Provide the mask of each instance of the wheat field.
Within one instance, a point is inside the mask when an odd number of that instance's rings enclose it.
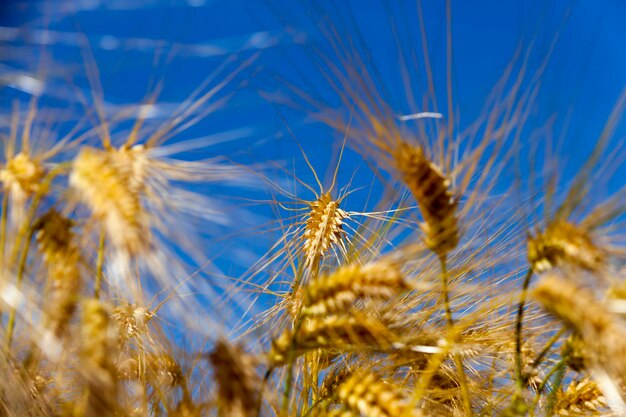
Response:
[[[331,2],[315,1],[205,4],[201,2],[93,1],[8,2],[2,13],[35,13],[24,23],[0,19],[0,114],[2,207],[0,217],[0,415],[44,417],[149,416],[297,417],[524,416],[626,416],[626,193],[622,144],[626,86],[607,76],[612,95],[597,131],[576,131],[586,120],[559,104],[555,116],[538,110],[552,97],[549,80],[566,51],[568,19],[577,9],[554,7],[556,25],[539,34],[530,18],[495,77],[470,109],[463,95],[464,52],[456,52],[464,25],[461,2]],[[228,13],[236,27],[248,7],[257,10],[253,19],[275,21],[281,31],[257,31],[207,42],[191,41],[205,17],[226,34]],[[156,9],[158,24],[170,28],[151,38],[94,29],[89,25],[134,15],[127,25],[148,32]],[[476,59],[476,69],[493,74],[492,61]],[[375,26],[363,16],[377,13]]]

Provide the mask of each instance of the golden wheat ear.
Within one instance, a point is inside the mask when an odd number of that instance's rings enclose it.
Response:
[[[380,379],[377,374],[365,372],[356,372],[338,387],[337,391],[337,395],[342,404],[351,410],[361,415],[370,416],[409,416],[413,417],[422,416],[421,410],[411,408],[411,401],[399,388],[391,384]]]
[[[129,339],[146,335],[148,335],[148,324],[155,314],[152,310],[134,304],[124,303],[118,306],[117,306],[112,309],[112,318],[118,323],[118,331],[119,341],[124,343]]]
[[[4,168],[0,172],[0,180],[3,184],[6,190],[18,195],[25,196],[33,194],[39,190],[39,186],[44,176],[45,172],[43,165],[40,161],[31,157],[27,153],[21,152],[16,155],[8,159]]]
[[[325,275],[311,281],[303,288],[304,296],[303,316],[323,315],[344,312],[360,298],[387,299],[411,288],[405,281],[398,265],[385,261],[380,261],[364,265],[351,265],[340,268],[331,274]]]
[[[458,245],[460,237],[457,216],[458,199],[450,189],[450,181],[435,164],[428,160],[420,146],[414,146],[401,141],[393,153],[396,168],[399,172],[404,182],[411,191],[419,206],[424,222],[421,226],[425,236],[425,241],[428,247],[440,256],[444,256]]]
[[[303,248],[306,267],[314,269],[332,246],[340,244],[342,238],[345,233],[343,230],[343,222],[349,216],[346,212],[340,208],[338,200],[333,200],[329,192],[323,194],[316,200],[310,203],[310,211],[307,216],[305,224],[305,230],[303,236],[304,241]]]
[[[113,362],[116,351],[115,333],[112,328],[109,311],[102,302],[96,299],[84,300],[83,307],[83,317],[81,331],[81,353],[82,373],[86,381],[86,390],[82,406],[85,417],[108,416],[117,416],[116,410],[120,408],[118,402],[118,382],[117,378],[118,372]]]
[[[541,279],[532,293],[533,298],[539,302],[545,309],[563,321],[575,330],[580,336],[585,347],[585,353],[592,369],[599,369],[606,373],[613,379],[616,386],[625,385],[626,371],[626,329],[620,318],[608,311],[604,305],[596,299],[591,291],[577,286],[571,282],[555,275],[550,275]],[[622,391],[622,399],[626,393]]]
[[[140,201],[139,190],[129,181],[129,177],[117,167],[114,153],[86,147],[81,150],[74,161],[69,181],[79,200],[90,209],[95,219],[101,222],[115,248],[131,255],[136,255],[146,250],[149,246],[150,236],[147,218]]]
[[[558,266],[568,265],[577,267],[592,272],[598,272],[603,270],[606,264],[606,254],[602,249],[595,245],[591,236],[588,231],[569,222],[558,220],[551,223],[543,233],[538,233],[528,239],[528,261],[535,272],[544,272]]]
[[[595,382],[587,378],[579,381],[572,381],[568,386],[566,390],[561,391],[555,409],[556,415],[564,416],[596,415],[606,411],[607,403],[601,391],[598,387]]]
[[[225,417],[254,417],[258,415],[261,392],[261,380],[256,372],[256,363],[253,357],[237,347],[223,340],[218,340],[215,345],[214,349],[209,355],[215,374],[215,379],[218,385],[218,406],[222,412],[218,414]]]
[[[34,225],[38,247],[48,271],[48,277],[52,283],[52,291],[51,300],[45,303],[49,326],[56,336],[60,337],[65,331],[76,310],[78,298],[81,286],[81,280],[79,268],[80,253],[75,241],[75,237],[72,231],[73,222],[56,211],[52,209],[37,220]]]
[[[329,410],[328,407],[324,405],[314,407],[308,414],[311,417],[357,417],[361,416],[361,414],[345,408],[334,408]]]
[[[321,348],[331,351],[352,350],[357,347],[364,348],[379,348],[391,346],[392,341],[390,339],[391,333],[382,323],[364,316],[340,315],[331,315],[326,317],[316,316],[304,320],[295,330],[287,329],[282,334],[272,341],[271,351],[266,355],[269,362],[272,366],[281,366],[287,364],[291,355],[299,356],[309,351]]]

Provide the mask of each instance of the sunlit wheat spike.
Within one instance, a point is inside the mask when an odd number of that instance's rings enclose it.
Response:
[[[588,368],[588,360],[589,353],[584,341],[578,333],[572,333],[566,340],[563,347],[563,351],[568,351],[567,360],[567,365],[573,370],[577,372],[581,372]]]
[[[303,237],[304,241],[303,249],[305,257],[305,265],[309,268],[315,267],[331,247],[333,245],[339,244],[345,232],[343,230],[343,221],[348,218],[348,214],[340,208],[338,201],[332,199],[330,193],[323,193],[317,200],[310,203],[310,211],[306,219],[305,229]]]
[[[84,413],[85,417],[106,416],[112,416],[116,415],[115,411],[118,406],[117,401],[117,370],[114,365],[113,361],[116,356],[116,342],[110,324],[109,314],[103,303],[96,299],[88,299],[83,304],[83,317],[81,331],[81,370],[86,380],[86,393],[84,401]]]
[[[360,414],[349,409],[341,407],[342,408],[336,408],[328,409],[328,406],[324,405],[319,405],[314,407],[309,414],[309,416],[314,417],[359,417]]]
[[[185,381],[185,376],[179,363],[168,352],[162,351],[160,352],[141,352],[141,354],[135,357],[129,357],[119,362],[117,366],[117,374],[119,379],[124,380],[139,380],[144,378],[148,382],[157,389],[183,386]]]
[[[541,279],[541,280],[533,291],[533,297],[547,310],[565,322],[580,334],[585,345],[592,365],[600,366],[612,375],[622,378],[626,375],[626,330],[618,317],[608,311],[602,303],[597,300],[589,290],[578,287],[569,281],[553,275]]]
[[[138,194],[143,191],[145,185],[145,181],[149,173],[150,160],[147,155],[145,146],[141,144],[130,147],[122,146],[123,147],[111,151],[112,155],[112,160],[123,177],[127,179],[129,187],[133,192]]]
[[[76,192],[79,200],[90,208],[95,218],[102,222],[109,238],[115,247],[132,255],[138,254],[148,247],[150,234],[146,214],[141,206],[140,197],[137,188],[126,173],[119,169],[114,159],[115,153],[84,147],[73,162],[73,166],[70,176],[70,184]]]
[[[261,381],[256,372],[256,364],[252,356],[247,354],[239,348],[231,345],[225,341],[219,339],[209,357],[213,366],[218,387],[219,406],[221,411],[219,415],[227,417],[255,417],[258,413],[259,402],[261,391]]]
[[[16,155],[8,159],[5,165],[0,171],[0,180],[3,184],[5,189],[17,195],[26,196],[35,193],[38,189],[45,172],[44,168],[39,160],[31,158],[27,153],[21,152]]]
[[[601,413],[607,406],[606,401],[601,391],[593,380],[587,378],[580,381],[572,381],[565,391],[561,392],[560,397],[556,406],[556,413],[560,416],[568,416],[593,415],[597,413]]]
[[[339,366],[336,366],[328,372],[322,381],[319,391],[319,397],[324,398],[331,397],[336,388],[348,378],[353,373],[350,369],[343,365]]]
[[[197,404],[193,402],[190,398],[186,397],[178,403],[174,409],[168,410],[167,417],[202,417],[206,414],[205,410],[206,406],[203,404]]]
[[[344,311],[359,298],[364,297],[383,299],[387,299],[410,288],[404,280],[403,276],[398,266],[387,261],[380,261],[364,265],[351,265],[340,268],[332,274],[322,276],[310,282],[304,289],[304,302],[303,315],[318,315],[331,314]]]
[[[594,244],[589,232],[569,222],[558,220],[551,223],[543,233],[539,233],[528,239],[528,259],[533,269],[538,272],[544,272],[558,266],[567,265],[578,267],[592,272],[601,271],[606,263],[606,254]]]
[[[377,416],[381,417],[404,416],[422,416],[422,413],[418,410],[409,409],[410,405],[410,400],[395,386],[380,379],[376,374],[372,373],[357,372],[340,385],[337,392],[339,400],[352,410],[363,416]]]
[[[401,142],[394,151],[394,157],[396,168],[400,173],[403,180],[412,193],[418,204],[424,221],[421,225],[427,246],[440,256],[446,254],[457,246],[459,241],[459,232],[457,214],[458,199],[450,189],[450,181],[433,162],[426,158],[423,149],[419,146],[413,146],[405,142]]]
[[[313,317],[309,319],[305,319],[295,332],[291,330],[286,330],[278,337],[272,341],[272,346],[268,356],[269,362],[275,366],[283,365],[292,351],[296,356],[318,348],[334,349],[338,350],[359,347],[373,347],[390,345],[389,331],[382,323],[363,317],[358,317],[347,315],[331,315],[326,317]]]
[[[47,386],[48,386],[53,382],[53,378],[46,378],[40,375],[35,375],[32,379],[30,386],[30,392],[32,396],[35,400],[39,398],[44,392]]]
[[[180,386],[184,384],[185,376],[179,363],[167,352],[160,352],[156,353],[150,353],[146,355],[145,361],[152,381],[156,386],[171,387]]]
[[[127,303],[113,307],[111,316],[118,324],[118,330],[119,337],[122,342],[127,339],[145,334],[148,329],[148,322],[154,317],[155,313],[148,308]]]
[[[607,289],[607,293],[606,295],[607,299],[614,300],[626,300],[626,280],[622,279],[612,283],[610,287]]]
[[[52,284],[52,298],[46,303],[46,311],[51,329],[57,337],[63,333],[74,314],[81,285],[79,266],[80,254],[75,242],[74,234],[71,229],[73,224],[71,220],[63,216],[55,210],[50,210],[36,221],[35,227],[38,246],[48,270],[48,276]]]
[[[8,158],[4,166],[0,171],[0,178],[5,196],[10,201],[11,211],[11,223],[16,224],[20,224],[24,221],[24,217],[26,213],[26,205],[28,198],[40,192],[41,185],[44,179],[45,171],[43,163],[39,159],[31,157],[28,152],[21,152]]]

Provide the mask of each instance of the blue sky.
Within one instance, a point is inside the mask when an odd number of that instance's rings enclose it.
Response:
[[[30,29],[36,34],[8,34],[2,39],[10,46],[25,46],[31,53],[9,56],[15,65],[34,72],[40,30],[48,29],[57,37],[50,48],[57,64],[76,74],[74,81],[83,87],[79,33],[86,34],[98,64],[107,101],[115,104],[135,102],[145,96],[150,75],[165,82],[160,101],[180,101],[228,55],[241,49],[265,51],[256,63],[261,70],[291,71],[287,62],[281,62],[281,54],[301,49],[303,44],[294,42],[294,37],[303,39],[304,45],[317,43],[315,14],[333,14],[336,2],[316,1],[311,5],[289,1],[249,1],[79,0],[72,1],[38,2],[6,1],[0,22],[3,26]],[[544,78],[537,111],[545,115],[562,114],[574,106],[569,139],[576,143],[570,150],[574,159],[581,159],[591,137],[598,132],[626,80],[626,50],[621,46],[626,33],[623,21],[626,16],[626,5],[619,1],[520,1],[502,2],[493,0],[473,2],[452,1],[455,98],[463,120],[471,120],[517,48],[535,38],[532,67],[538,66],[558,32],[560,36]],[[390,32],[389,21],[380,0],[338,2],[338,9],[352,13],[378,68],[384,73],[393,70],[398,64],[389,53]],[[445,2],[424,2],[424,18],[428,32],[433,71],[445,83]],[[222,118],[224,122],[210,127],[215,131],[225,130],[242,121],[256,122],[256,115],[264,114],[261,123],[266,124],[273,110],[247,91],[230,104],[241,119]],[[394,5],[394,19],[406,14],[406,22],[398,25],[403,37],[409,30],[419,43],[414,2],[388,2]],[[175,56],[166,63],[153,64],[155,52],[159,47]],[[402,91],[392,80],[386,80],[393,97],[402,97]],[[320,83],[317,88],[328,88]]]

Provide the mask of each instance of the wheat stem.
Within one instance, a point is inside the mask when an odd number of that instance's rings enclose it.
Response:
[[[32,222],[35,217],[39,204],[54,179],[64,171],[71,167],[71,163],[67,162],[58,164],[55,168],[50,171],[43,180],[37,192],[34,196],[26,218],[23,224],[21,225],[12,250],[10,260],[10,265],[14,265],[17,260],[19,255],[19,250],[22,244],[22,240],[27,234]]]
[[[29,251],[30,247],[30,242],[32,238],[33,233],[33,229],[30,227],[25,246],[21,253],[18,269],[16,283],[16,285],[19,289],[23,280]],[[7,325],[7,347],[10,348],[12,343],[13,336],[15,324],[16,313],[16,309],[12,308],[10,312],[9,319]]]
[[[446,255],[439,255],[441,270],[442,284],[443,290],[444,306],[446,311],[446,315],[448,323],[448,330],[452,331],[454,327],[454,320],[450,302],[448,283],[449,283],[449,274],[447,266],[447,259]],[[456,366],[458,379],[466,415],[471,416],[472,415],[471,402],[469,391],[467,384],[467,377],[465,373],[462,359],[458,353],[454,353],[453,358]]]
[[[515,334],[516,342],[515,360],[516,366],[516,380],[518,392],[520,394],[525,385],[523,371],[522,346],[522,332],[524,311],[528,293],[528,289],[533,275],[533,269],[529,268],[525,276],[522,286],[522,290],[518,307],[516,323],[516,330]]]
[[[7,230],[8,210],[9,190],[5,190],[2,201],[2,211],[0,225],[0,268],[4,268],[5,256],[6,236]]]
[[[103,229],[100,233],[96,269],[96,277],[94,291],[94,297],[99,300],[101,289],[101,284],[103,273],[104,260],[105,244],[105,233]]]
[[[447,265],[447,256],[443,255],[439,257],[441,271],[442,287],[442,294],[446,316],[449,329],[454,326],[454,321],[452,312],[450,304],[449,293],[449,275]]]
[[[0,225],[0,271],[3,271],[5,266],[5,257],[6,235],[7,228],[8,210],[8,206],[9,190],[5,190],[2,201],[2,211]],[[2,320],[2,312],[0,312],[0,323]]]
[[[299,321],[294,331],[292,336],[289,350],[287,360],[288,365],[286,369],[285,385],[282,396],[281,413],[282,416],[288,416],[289,405],[289,401],[293,382],[293,369],[295,357],[296,343],[295,339],[300,325],[301,321]]]
[[[537,356],[534,360],[531,365],[532,368],[535,369],[539,366],[547,354],[559,338],[567,331],[567,327],[562,327],[557,333],[550,338],[542,350]]]
[[[28,214],[22,226],[17,241],[22,244],[20,237],[26,237],[20,256],[16,280],[17,289],[19,288],[23,279],[27,259],[34,230],[32,226],[39,204],[54,178],[67,168],[67,164],[59,164],[57,167],[49,172],[42,182],[41,186],[33,198]],[[10,348],[12,341],[15,324],[16,309],[12,307],[7,325],[7,347]],[[17,256],[17,251],[14,255]],[[15,244],[17,248],[18,243]]]
[[[537,389],[535,399],[533,402],[533,405],[530,411],[530,416],[534,417],[535,411],[542,397],[540,397],[549,381],[560,369],[564,369],[567,358],[566,356],[563,356],[549,372],[546,375]],[[546,409],[549,410],[549,408]]]
[[[554,378],[554,382],[552,385],[551,390],[546,407],[546,416],[550,417],[554,415],[554,409],[556,404],[557,394],[565,376],[567,355],[565,355],[559,363],[555,367]]]

